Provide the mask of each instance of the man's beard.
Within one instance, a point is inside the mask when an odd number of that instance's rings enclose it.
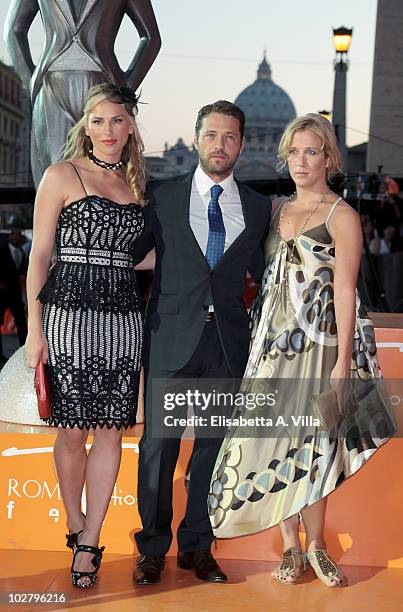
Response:
[[[220,159],[220,164],[217,164],[215,160],[209,157],[200,160],[200,165],[204,171],[210,174],[214,174],[219,176],[226,175],[230,174],[236,162],[232,163],[227,157],[225,161]]]

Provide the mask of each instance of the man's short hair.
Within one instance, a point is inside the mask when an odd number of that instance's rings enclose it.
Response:
[[[212,113],[217,113],[235,117],[239,122],[239,127],[241,139],[243,140],[245,123],[245,115],[241,108],[231,102],[224,100],[220,100],[213,103],[203,106],[198,113],[195,128],[195,133],[198,139],[203,120],[205,117]]]

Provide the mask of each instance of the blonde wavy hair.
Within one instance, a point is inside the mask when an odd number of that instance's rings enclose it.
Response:
[[[133,112],[133,106],[124,99],[115,85],[108,83],[102,83],[93,87],[89,90],[82,117],[69,132],[66,143],[62,150],[63,160],[70,160],[87,156],[88,152],[92,145],[90,138],[85,134],[88,123],[89,115],[94,107],[105,100],[124,105],[126,111],[130,117],[133,127],[133,133],[129,135],[128,140],[123,149],[122,158],[125,164],[126,172],[125,179],[135,198],[136,202],[143,204],[146,179],[146,169],[143,155],[144,145],[137,126]]]
[[[309,113],[291,121],[286,127],[279,144],[278,151],[278,157],[279,161],[276,168],[279,173],[287,166],[287,158],[292,139],[296,131],[305,130],[309,129],[317,135],[322,141],[322,150],[327,161],[326,174],[326,180],[331,181],[333,177],[342,171],[341,165],[342,161],[341,154],[337,142],[335,133],[332,124],[320,114]]]

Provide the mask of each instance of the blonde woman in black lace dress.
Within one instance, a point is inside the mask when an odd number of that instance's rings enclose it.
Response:
[[[67,546],[73,549],[72,580],[75,586],[90,587],[95,583],[103,548],[98,547],[99,535],[120,466],[122,429],[135,424],[142,343],[142,318],[134,268],[135,252],[144,233],[145,219],[143,204],[144,175],[143,144],[136,125],[137,100],[132,90],[102,83],[90,90],[82,118],[69,134],[63,162],[48,168],[39,186],[35,206],[33,240],[27,283],[29,314],[26,354],[27,364],[33,369],[41,358],[47,363],[52,393],[52,415],[47,423],[58,427],[54,456],[69,528]],[[85,445],[90,428],[94,429],[93,444],[87,456]],[[81,498],[85,482],[86,486],[86,518],[81,512]],[[58,260],[48,276],[48,270],[55,243]]]

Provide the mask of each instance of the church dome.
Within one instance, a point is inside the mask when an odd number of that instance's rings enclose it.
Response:
[[[262,62],[259,66],[255,82],[243,90],[234,101],[244,112],[246,117],[246,122],[256,121],[280,122],[286,124],[297,116],[294,105],[287,93],[280,87],[274,83],[271,77],[271,68],[267,61],[265,52]]]

